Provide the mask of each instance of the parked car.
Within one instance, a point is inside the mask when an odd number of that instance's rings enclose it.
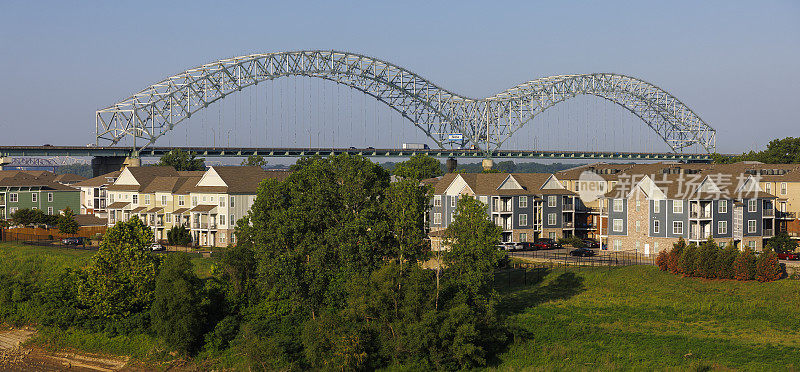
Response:
[[[788,252],[790,253],[778,253],[778,258],[782,260],[800,260],[800,254],[796,253]]]
[[[516,250],[523,251],[535,250],[537,249],[534,243],[532,242],[517,242],[516,245]]]
[[[515,243],[511,242],[501,242],[498,246],[501,250],[506,251],[514,251],[516,250],[516,246]]]
[[[586,247],[589,248],[599,248],[599,243],[597,240],[590,238],[584,238],[583,241]]]
[[[541,239],[534,243],[534,246],[538,249],[556,249],[563,248],[563,246],[559,243],[553,240],[554,239],[544,238],[546,239]]]
[[[69,246],[71,246],[86,245],[81,237],[68,237],[61,240],[62,245]]]
[[[578,248],[571,251],[570,250],[570,255],[573,256],[578,256],[583,257],[594,256],[595,252],[591,249],[587,248]]]
[[[153,243],[150,247],[151,251],[165,251],[166,249],[162,244],[158,243]]]

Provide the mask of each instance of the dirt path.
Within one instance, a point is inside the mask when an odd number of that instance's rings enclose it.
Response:
[[[35,330],[27,328],[0,331],[0,370],[7,371],[61,371],[65,370],[74,371],[119,371],[124,370],[129,358],[125,357],[113,357],[83,353],[63,352],[54,352],[35,347],[22,346],[23,343],[36,334]]]

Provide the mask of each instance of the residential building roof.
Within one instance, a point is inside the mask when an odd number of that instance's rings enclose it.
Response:
[[[115,202],[110,204],[105,208],[108,209],[122,209],[130,204],[130,202]]]
[[[75,222],[80,226],[104,226],[108,224],[106,219],[99,218],[94,215],[83,214],[79,214],[74,216]]]
[[[120,175],[121,171],[116,171],[105,174],[92,178],[87,179],[74,184],[71,186],[78,187],[99,187],[112,184],[115,179]]]
[[[471,190],[477,195],[575,195],[572,191],[567,190],[560,187],[543,189],[544,184],[554,175],[547,173],[467,173],[459,174],[451,173],[443,176],[439,181],[434,188],[435,194],[444,194],[449,186],[460,176]],[[503,187],[505,182],[517,183],[512,187]]]
[[[47,190],[64,191],[78,191],[77,189],[60,183],[54,182],[52,177],[48,175],[41,177],[32,176],[21,173],[13,176],[0,179],[0,187],[35,187]]]
[[[54,176],[54,181],[57,182],[68,185],[71,185],[82,181],[87,180],[87,178],[82,176],[68,173],[64,174]]]

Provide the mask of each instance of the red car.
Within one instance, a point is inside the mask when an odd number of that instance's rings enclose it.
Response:
[[[778,253],[778,258],[781,260],[800,260],[800,254],[796,253]]]

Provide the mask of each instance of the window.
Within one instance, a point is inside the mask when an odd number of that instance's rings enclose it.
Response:
[[[556,225],[556,214],[554,213],[549,213],[548,216],[548,225],[552,226]]]
[[[197,206],[198,200],[197,196],[192,196],[192,207]]]
[[[203,195],[205,196],[202,196],[202,201],[205,202],[207,201],[207,196]]]
[[[653,213],[660,213],[660,202],[657,200],[655,200],[653,206]]]
[[[657,253],[659,252],[659,242],[657,241],[653,243],[654,245],[654,252]]]
[[[134,194],[132,197],[132,203],[134,204],[138,204],[138,195]]]
[[[144,204],[146,205],[150,205],[150,195],[144,195]]]
[[[184,206],[185,204],[185,196],[182,195],[178,197],[178,205],[180,206]]]
[[[49,215],[53,215],[53,207],[48,207],[47,210],[47,214]]]
[[[522,226],[527,226],[528,224],[528,214],[520,214],[519,217],[519,225]]]
[[[766,183],[765,185],[765,189],[766,193],[770,193],[771,194],[772,192],[771,187],[771,183]]]
[[[749,241],[748,243],[748,247],[751,247],[749,248],[754,249],[756,246],[756,242],[754,241]]]
[[[527,234],[525,233],[520,233],[519,236],[519,241],[522,242],[526,242],[527,240]]]
[[[210,196],[210,202],[214,202],[215,201],[215,197],[214,196]]]
[[[219,216],[219,224],[224,226],[225,224],[225,216],[224,214]]]
[[[613,231],[616,232],[622,232],[623,230],[623,220],[621,219],[614,219],[613,222]]]
[[[616,212],[623,212],[623,200],[621,199],[614,199],[613,202],[613,211]]]
[[[748,233],[756,233],[757,229],[756,220],[748,220]]]
[[[162,206],[166,206],[167,205],[167,201],[168,201],[167,195],[162,195],[161,200],[161,204]]]
[[[722,214],[727,213],[727,200],[720,200],[718,203],[718,213]]]
[[[172,214],[170,213],[166,213],[165,216],[165,222],[167,223],[171,223],[172,218]]]
[[[450,199],[450,207],[456,207],[457,199],[457,197],[455,196],[451,196]]]
[[[749,200],[748,201],[748,212],[756,212],[757,210],[757,200],[753,199]]]
[[[721,235],[727,234],[727,221],[718,221],[718,234]]]
[[[441,220],[442,214],[440,213],[434,213],[433,223],[437,225],[439,225],[441,224]]]
[[[637,250],[638,251],[640,247],[640,241],[636,240],[638,241],[635,241],[635,250]]]
[[[528,206],[528,200],[527,196],[520,196],[519,199],[519,207],[522,208],[527,208]]]
[[[683,202],[678,200],[674,200],[676,201],[673,201],[673,213],[679,214],[683,213]]]
[[[219,200],[219,206],[221,207],[225,207],[226,202],[225,204],[226,198],[224,197],[220,197]]]
[[[47,201],[49,202],[53,202],[53,193],[48,193]]]
[[[653,233],[656,234],[660,233],[660,221],[656,220],[654,220],[653,223]]]
[[[16,207],[13,207],[9,208],[9,214],[15,214],[13,213],[17,212],[18,208]]]
[[[13,193],[9,194],[9,202],[14,202],[14,203],[18,202],[18,194],[16,193]]]
[[[683,222],[681,221],[673,221],[673,235],[682,235],[683,233]]]
[[[31,201],[33,202],[37,202],[38,200],[38,194],[36,193],[32,193],[31,196]]]
[[[639,212],[640,211],[640,207],[641,203],[640,199],[637,198],[635,201],[635,211]]]
[[[480,201],[485,204],[488,205],[488,197],[486,196],[480,196]]]
[[[434,201],[433,203],[434,207],[441,207],[442,205],[442,196],[440,195],[435,195],[434,197]]]
[[[230,202],[229,204],[230,208],[234,208],[235,206],[235,199],[232,195],[230,198]]]
[[[232,214],[229,216],[229,220],[231,224],[235,224],[236,223],[236,219],[234,214]]]
[[[780,191],[781,195],[786,195],[787,191],[787,184],[786,182],[782,182],[781,184]]]
[[[225,244],[226,240],[226,235],[225,233],[221,233],[220,236],[220,240],[222,244]]]
[[[32,207],[31,210],[36,210],[39,208],[35,207]]]
[[[618,250],[617,251],[621,250],[621,241],[619,240],[614,240],[613,244],[614,250]]]
[[[548,207],[556,207],[557,203],[557,197],[553,195],[549,196],[548,197]]]
[[[549,232],[548,234],[548,238],[555,240],[556,238],[557,237],[555,232]]]
[[[109,193],[109,199],[110,203],[113,203],[114,201],[114,195],[113,193]]]

